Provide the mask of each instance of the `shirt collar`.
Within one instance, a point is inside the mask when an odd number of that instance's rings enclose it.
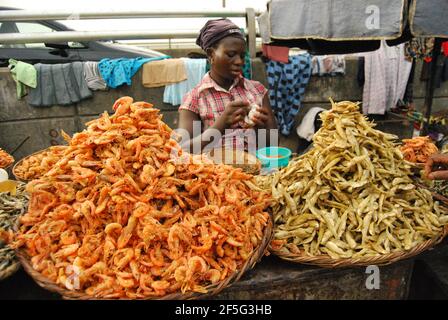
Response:
[[[245,80],[243,76],[241,75],[234,79],[234,81],[229,90],[227,90],[218,85],[210,76],[209,72],[207,72],[203,78],[201,82],[201,84],[199,88],[199,93],[204,90],[211,88],[213,88],[217,91],[228,92],[233,88],[237,86],[240,86],[245,87]]]

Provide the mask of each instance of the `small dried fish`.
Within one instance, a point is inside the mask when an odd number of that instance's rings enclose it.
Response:
[[[409,250],[421,242],[441,235],[444,227],[448,222],[448,211],[432,199],[431,193],[424,189],[417,189],[411,178],[410,164],[403,160],[403,156],[398,148],[397,137],[374,129],[374,124],[369,122],[359,111],[358,103],[345,101],[332,104],[332,110],[321,113],[323,125],[313,138],[314,148],[305,154],[290,161],[289,165],[271,176],[257,177],[260,188],[270,190],[275,200],[271,206],[274,215],[275,227],[274,239],[277,248],[282,244],[292,251],[305,253],[312,256],[326,254],[336,259],[380,255],[402,250]]]
[[[16,194],[12,195],[7,192],[0,192],[0,231],[8,231],[13,229],[19,216],[26,212],[29,198],[27,193],[25,191],[25,183],[19,182],[16,188]],[[3,272],[17,263],[14,251],[0,238],[0,279]]]

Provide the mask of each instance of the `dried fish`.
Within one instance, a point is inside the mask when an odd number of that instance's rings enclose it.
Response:
[[[262,189],[271,190],[275,200],[271,206],[274,215],[275,227],[274,241],[279,240],[292,252],[303,252],[312,256],[326,254],[334,258],[348,258],[380,255],[396,251],[409,250],[421,242],[441,235],[448,220],[448,211],[432,199],[431,193],[424,189],[417,189],[413,183],[410,164],[405,161],[396,141],[397,137],[374,129],[375,125],[367,120],[359,111],[359,104],[346,101],[332,104],[332,109],[321,113],[323,125],[313,138],[314,148],[305,154],[291,160],[288,166],[271,176],[258,177],[258,184]],[[276,242],[277,248],[280,242]]]

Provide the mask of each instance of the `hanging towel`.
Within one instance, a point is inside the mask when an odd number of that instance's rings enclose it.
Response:
[[[289,135],[294,125],[296,115],[301,105],[301,101],[307,84],[311,75],[311,59],[310,54],[306,53],[288,57],[290,58],[287,64],[270,60],[266,63],[269,88],[269,95],[271,106],[276,116],[278,125],[283,135]]]
[[[103,78],[101,76],[98,66],[99,63],[94,61],[89,61],[84,63],[84,76],[88,86],[90,89],[95,91],[98,90],[105,90],[107,89],[107,85]]]
[[[143,68],[142,79],[143,86],[149,88],[164,86],[168,84],[178,83],[178,82],[186,80],[187,76],[183,60],[181,59],[169,59],[161,61],[153,61],[153,62],[144,64]]]
[[[302,138],[308,141],[311,141],[313,136],[315,133],[315,124],[314,126],[316,115],[321,112],[326,110],[325,109],[318,107],[312,107],[306,114],[302,120],[300,124],[296,129],[297,135]]]
[[[266,44],[262,44],[262,50],[263,56],[264,56],[269,59],[272,60],[279,62],[288,63],[289,61],[289,47],[279,46],[270,45]]]
[[[364,54],[365,60],[365,82],[363,90],[363,114],[378,114],[383,115],[397,104],[398,100],[403,99],[410,72],[413,64],[405,58],[405,53],[404,44],[389,47],[383,39],[380,49]]]
[[[9,59],[9,67],[12,77],[16,83],[17,97],[19,99],[23,98],[27,93],[26,85],[27,86],[32,88],[36,88],[37,84],[37,72],[34,66],[30,64],[13,59]]]
[[[173,105],[180,105],[185,94],[192,90],[197,84],[199,84],[206,72],[206,59],[182,59],[184,63],[187,75],[187,79],[183,81],[177,83],[166,85],[163,98],[163,103],[169,103]]]
[[[147,62],[159,60],[168,58],[168,56],[162,56],[164,57],[146,58],[129,58],[109,59],[107,58],[100,61],[98,66],[101,76],[105,81],[108,87],[112,88],[116,88],[119,86],[124,84],[131,85],[131,79],[141,66]]]
[[[345,75],[345,59],[343,55],[321,55],[317,56],[312,56],[312,75],[323,76],[330,75],[328,76]]]
[[[84,71],[83,62],[74,62],[72,63],[48,65],[50,64],[36,64],[35,67],[37,71],[37,85],[35,89],[31,89],[28,98],[28,103],[33,106],[70,105],[92,96],[92,93],[89,89],[83,74]]]

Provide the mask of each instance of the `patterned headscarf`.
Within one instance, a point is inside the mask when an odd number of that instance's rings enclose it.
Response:
[[[196,40],[196,44],[200,46],[204,51],[209,48],[215,44],[220,40],[228,36],[232,36],[245,40],[242,32],[239,27],[232,22],[228,19],[218,19],[214,20],[209,20],[200,31],[198,38]]]

